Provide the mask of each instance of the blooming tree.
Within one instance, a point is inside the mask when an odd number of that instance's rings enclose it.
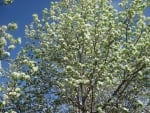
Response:
[[[53,91],[60,97],[53,102],[62,105],[67,105],[69,109],[73,112],[83,113],[90,112],[90,113],[99,112],[146,112],[149,101],[148,91],[149,69],[150,63],[149,59],[150,53],[150,39],[149,35],[150,31],[150,27],[148,26],[150,18],[143,15],[143,11],[149,6],[149,1],[134,0],[132,1],[124,0],[119,4],[121,8],[119,11],[113,7],[111,1],[107,0],[82,0],[78,1],[74,0],[64,0],[60,2],[52,3],[50,11],[47,9],[43,9],[43,17],[40,21],[37,14],[33,14],[34,21],[26,30],[26,35],[31,39],[33,44],[30,47],[30,52],[28,55],[38,62],[40,72],[42,76],[52,79]]]
[[[14,38],[12,34],[8,33],[8,31],[12,31],[16,30],[18,26],[17,25],[16,23],[9,23],[8,26],[4,25],[3,24],[0,28],[0,64],[2,63],[3,65],[3,61],[11,63],[12,61],[12,59],[10,59],[10,54],[11,50],[13,50],[14,49],[16,44],[20,44],[21,43],[21,39],[19,38]],[[0,74],[1,72],[0,77],[2,79],[3,77],[4,79],[4,81],[3,81],[1,80],[0,93],[0,111],[3,111],[3,107],[4,109],[7,102],[8,98],[13,98],[14,95],[19,96],[19,92],[20,90],[19,88],[15,88],[12,82],[10,78],[11,73],[7,71],[3,68],[4,67],[0,65]],[[14,73],[11,75],[15,75],[15,73]],[[3,82],[7,80],[7,82]],[[15,91],[12,90],[14,89]],[[12,109],[11,111],[13,112]]]
[[[150,17],[146,17],[144,14],[144,10],[150,5],[149,0],[135,0],[131,1],[127,0],[123,0],[120,4],[119,2],[120,10],[114,8],[111,0],[62,0],[58,2],[52,2],[50,11],[46,7],[43,11],[43,17],[40,19],[37,14],[33,14],[34,21],[25,29],[26,35],[31,41],[20,53],[17,57],[15,62],[12,65],[12,69],[16,71],[12,73],[12,79],[16,80],[17,85],[22,83],[21,87],[22,91],[18,96],[14,95],[19,99],[15,101],[12,99],[11,104],[7,103],[7,107],[18,112],[52,112],[62,113],[66,112],[73,113],[128,113],[149,112],[150,96],[149,95],[150,51],[150,29],[149,25]],[[17,80],[16,78],[21,78],[26,76],[26,78]]]

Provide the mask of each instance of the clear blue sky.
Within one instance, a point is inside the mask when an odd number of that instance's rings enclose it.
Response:
[[[14,32],[14,36],[17,37],[21,37],[23,42],[27,41],[26,40],[24,36],[24,31],[25,25],[29,25],[32,21],[32,14],[34,13],[38,13],[36,14],[42,15],[42,11],[45,7],[48,8],[50,7],[50,2],[53,1],[59,1],[57,0],[14,0],[13,4],[12,4],[5,6],[1,4],[0,5],[0,25],[6,25],[10,22],[15,22],[17,23],[19,27],[17,31]],[[13,58],[15,57],[17,53],[23,45],[24,43],[20,46],[17,46],[15,50],[12,52],[12,56]],[[117,5],[118,2],[122,0],[113,0],[114,5],[117,9],[118,8]],[[150,8],[146,10],[145,13],[148,17],[148,14],[150,17]],[[0,4],[2,1],[3,0],[0,0]]]

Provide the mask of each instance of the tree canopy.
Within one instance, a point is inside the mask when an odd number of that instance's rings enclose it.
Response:
[[[150,112],[150,89],[149,85],[150,79],[150,25],[149,27],[150,17],[144,16],[144,10],[150,6],[149,0],[135,0],[131,1],[127,0],[123,0],[119,4],[120,10],[115,9],[111,0],[62,0],[58,2],[51,2],[51,7],[49,11],[46,7],[43,11],[43,17],[39,18],[37,14],[33,14],[33,22],[25,28],[26,37],[31,40],[26,45],[19,53],[15,60],[11,62],[10,67],[5,75],[8,81],[1,89],[1,99],[0,110],[5,113],[5,112],[28,113],[34,112],[47,113],[117,113],[145,113]],[[15,23],[7,25],[9,29],[17,28]],[[0,40],[4,40],[4,34],[5,30],[1,30],[0,35],[1,36]],[[5,42],[3,41],[0,47],[4,53]],[[11,49],[15,47],[11,45],[7,47]],[[2,56],[2,52],[0,50],[0,56]],[[6,40],[9,39],[6,34]],[[2,29],[7,28],[3,26]]]

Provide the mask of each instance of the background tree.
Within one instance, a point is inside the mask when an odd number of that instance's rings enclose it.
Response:
[[[18,85],[22,83],[20,86],[22,91],[19,94],[17,101],[11,101],[11,104],[7,102],[7,107],[5,107],[5,111],[12,106],[11,108],[17,112],[51,112],[62,113],[66,112],[73,113],[128,113],[149,112],[149,86],[150,60],[150,27],[148,26],[150,19],[149,17],[144,16],[143,12],[149,5],[148,0],[143,1],[139,0],[127,1],[129,0],[124,0],[119,4],[121,8],[119,11],[114,8],[111,1],[105,0],[62,0],[51,4],[51,9],[49,10],[45,8],[43,11],[43,15],[42,19],[39,19],[37,14],[33,14],[34,21],[28,26],[26,26],[26,36],[30,38],[31,42],[22,50],[14,63],[12,64],[11,69],[16,72],[21,72],[21,75],[29,75],[29,79],[20,79],[15,82]],[[12,78],[15,73],[12,73]]]
[[[0,86],[0,111],[3,112],[8,111],[12,113],[15,113],[15,111],[11,109],[11,104],[9,102],[12,100],[16,99],[20,94],[19,94],[21,90],[20,89],[16,84],[16,77],[12,75],[16,74],[15,73],[11,74],[13,72],[9,70],[6,70],[6,66],[4,69],[2,65],[4,63],[2,62],[12,63],[13,60],[10,58],[10,54],[13,49],[14,49],[17,44],[21,44],[21,38],[16,38],[9,32],[16,30],[18,27],[19,26],[15,23],[9,23],[7,26],[5,25],[0,26],[0,77],[1,81]],[[3,0],[2,3],[2,4],[7,5],[13,2],[13,0]],[[9,107],[7,109],[7,103],[9,103]],[[12,76],[14,77],[11,77]]]
[[[0,64],[3,64],[5,62],[3,61],[10,63],[13,61],[10,57],[11,51],[12,50],[14,49],[16,44],[20,44],[21,43],[21,39],[19,38],[14,38],[12,34],[8,33],[11,31],[12,31],[16,30],[18,26],[17,25],[16,23],[9,23],[8,26],[4,25],[3,24],[0,28]],[[9,97],[14,99],[13,94],[16,95],[20,95],[18,94],[19,92],[19,88],[15,88],[15,87],[14,83],[10,77],[11,74],[9,70],[7,70],[1,65],[0,66],[0,74],[1,80],[3,77],[3,81],[2,79],[0,85],[0,111],[4,112],[5,106]],[[16,90],[18,91],[14,92],[12,91],[16,89]]]

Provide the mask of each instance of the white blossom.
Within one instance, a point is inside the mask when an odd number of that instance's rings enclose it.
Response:
[[[16,47],[13,45],[9,45],[8,48],[10,50],[14,49]]]

